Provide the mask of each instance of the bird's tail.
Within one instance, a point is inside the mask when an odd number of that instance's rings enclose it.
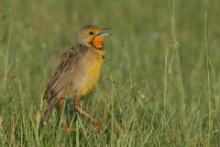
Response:
[[[46,125],[48,122],[51,116],[55,105],[57,101],[57,99],[56,98],[52,99],[52,100],[48,102],[48,105],[45,112],[44,113],[41,119],[40,125],[41,124],[40,126],[42,127]]]

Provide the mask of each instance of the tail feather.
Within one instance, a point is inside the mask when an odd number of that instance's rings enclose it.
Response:
[[[46,111],[45,111],[41,120],[41,126],[45,126],[48,122],[51,116],[55,105],[57,101],[57,99],[56,98],[52,98],[54,99],[50,99],[52,100],[48,102],[48,105]]]

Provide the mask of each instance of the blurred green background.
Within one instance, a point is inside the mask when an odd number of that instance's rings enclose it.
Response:
[[[220,146],[220,69],[218,65],[220,61],[220,32],[219,25],[220,1],[216,0],[116,0],[109,1],[99,0],[83,0],[79,1],[73,0],[31,0],[0,0],[0,136],[0,146],[136,146]],[[106,59],[103,69],[103,74],[99,85],[95,91],[82,101],[83,107],[102,122],[102,128],[96,132],[90,131],[93,126],[87,119],[80,117],[73,125],[77,130],[72,134],[63,133],[62,126],[55,128],[56,117],[54,115],[46,131],[38,132],[39,120],[46,104],[42,99],[46,84],[56,65],[60,55],[65,49],[74,45],[76,34],[83,25],[94,24],[101,26],[110,26],[113,36],[106,41]]]

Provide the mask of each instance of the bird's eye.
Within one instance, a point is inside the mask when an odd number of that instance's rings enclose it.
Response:
[[[94,35],[94,32],[92,31],[89,32],[90,35]]]

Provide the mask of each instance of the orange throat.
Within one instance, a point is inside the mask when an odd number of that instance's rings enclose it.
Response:
[[[92,44],[96,49],[100,49],[100,50],[104,49],[104,37],[101,36],[97,36],[93,38],[95,39],[92,40]]]

